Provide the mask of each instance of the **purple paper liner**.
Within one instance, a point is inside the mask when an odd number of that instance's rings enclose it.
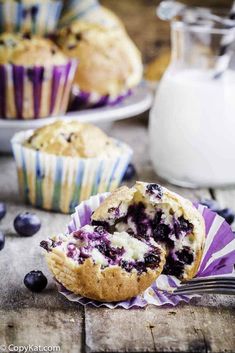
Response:
[[[61,12],[63,3],[61,0],[47,0],[29,1],[21,0],[19,1],[15,0],[10,1],[0,1],[0,32],[27,32],[44,35],[52,32],[56,29],[58,21],[60,17]]]
[[[230,226],[224,219],[214,212],[202,205],[195,205],[204,218],[206,227],[206,240],[202,258],[196,277],[206,277],[220,275],[235,275],[234,271],[235,257],[235,237]],[[130,300],[112,303],[99,302],[82,297],[70,292],[60,284],[58,284],[59,292],[65,296],[68,300],[77,302],[83,305],[92,305],[96,307],[104,306],[110,308],[114,308],[121,307],[127,309],[134,307],[144,307],[149,304],[160,306],[167,305],[176,306],[179,302],[184,302],[188,303],[192,297],[198,297],[198,295],[173,295],[172,291],[179,286],[180,282],[175,276],[160,275],[156,281],[142,294]],[[83,226],[90,223],[91,214],[102,202],[110,193],[105,193],[94,196],[77,206],[68,227],[68,234]]]
[[[106,106],[113,106],[118,104],[128,97],[132,94],[132,90],[130,89],[115,97],[113,97],[109,95],[100,95],[95,93],[80,91],[76,92],[72,92],[72,96],[69,108],[70,111],[76,111],[81,109],[92,108],[96,108]]]
[[[0,118],[7,119],[34,119],[63,114],[66,112],[68,105],[72,83],[77,65],[76,61],[70,60],[66,65],[56,65],[47,67],[40,66],[30,67],[26,67],[12,64],[0,65],[0,73],[1,77],[0,84],[0,101],[1,105],[0,110]]]

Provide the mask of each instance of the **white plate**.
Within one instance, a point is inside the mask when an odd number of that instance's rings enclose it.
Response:
[[[109,123],[116,120],[132,117],[142,113],[151,107],[152,99],[153,96],[151,88],[147,84],[142,84],[133,90],[133,94],[125,99],[121,103],[114,106],[110,106],[92,109],[82,110],[68,113],[62,116],[56,117],[50,117],[42,119],[28,120],[6,120],[0,119],[0,152],[10,152],[11,150],[10,140],[16,132],[29,129],[34,129],[52,122],[57,119],[76,119],[81,122],[102,123]]]

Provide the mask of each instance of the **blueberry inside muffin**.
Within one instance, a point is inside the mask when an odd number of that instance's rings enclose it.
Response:
[[[85,21],[75,21],[70,26],[63,29],[58,33],[57,43],[68,57],[78,59],[79,64],[74,81],[81,91],[98,94],[98,95],[116,97],[122,94],[138,84],[142,77],[142,66],[140,53],[134,44],[123,29],[118,27],[108,28],[99,24]]]
[[[129,299],[141,293],[151,285],[161,273],[175,276],[181,280],[190,280],[196,273],[199,266],[205,239],[205,227],[203,218],[191,202],[157,184],[138,182],[131,188],[123,186],[115,191],[101,203],[99,207],[94,211],[88,224],[68,235],[51,237],[48,241],[41,242],[41,246],[48,252],[46,256],[49,267],[56,279],[72,292],[93,299],[104,301],[116,301]]]
[[[162,187],[158,184],[137,182],[133,188],[122,187],[109,196],[94,213],[92,217],[92,225],[102,225],[107,231],[118,232],[124,231],[136,239],[150,243],[157,243],[165,249],[166,253],[166,262],[163,269],[164,274],[173,275],[182,280],[186,280],[192,278],[196,273],[199,265],[205,238],[205,228],[203,218],[191,202]]]
[[[109,232],[102,226],[96,226],[86,225],[80,229],[66,236],[60,235],[53,237],[46,241],[42,241],[40,245],[47,251],[46,257],[48,265],[53,274],[58,281],[69,290],[75,293],[91,299],[109,302],[129,299],[141,293],[150,286],[153,281],[161,274],[165,259],[165,251],[159,245],[136,239],[125,232]]]
[[[87,258],[92,259],[93,263],[100,265],[102,269],[112,266],[118,266],[128,272],[135,271],[139,274],[146,272],[150,269],[155,270],[161,262],[161,255],[164,251],[160,246],[136,239],[128,234],[127,232],[118,232],[110,233],[101,226],[92,226],[88,225],[66,236],[57,237],[53,238],[48,241],[42,241],[41,246],[50,252],[53,248],[61,249],[67,256],[78,264],[83,264]]]

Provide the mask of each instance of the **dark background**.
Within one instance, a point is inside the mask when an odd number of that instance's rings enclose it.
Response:
[[[147,0],[101,0],[101,3],[105,6],[111,9],[123,20],[128,32],[139,48],[142,53],[144,63],[148,63],[158,56],[159,54],[164,48],[169,47],[170,42],[169,31],[169,23],[157,19],[156,14],[156,6],[161,1]],[[232,4],[231,0],[204,0],[198,1],[188,0],[180,2],[190,5],[216,8],[224,8],[229,10]]]

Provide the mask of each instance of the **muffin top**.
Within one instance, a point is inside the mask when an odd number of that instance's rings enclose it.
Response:
[[[66,56],[51,40],[28,34],[22,34],[4,33],[0,35],[0,64],[6,64],[11,63],[11,64],[27,66],[27,67],[34,66],[40,66],[61,65],[66,64],[68,60]]]
[[[72,121],[64,121],[58,120],[53,123],[35,130],[34,132],[24,144],[25,147],[27,147],[44,152],[61,156],[67,156],[84,158],[105,157],[109,157],[123,153],[122,152],[122,148],[117,146],[113,140],[107,136],[104,132],[94,125]]]
[[[58,36],[58,43],[66,55],[79,60],[79,67],[75,76],[75,81],[79,86],[81,90],[89,92],[96,92],[102,95],[108,95],[114,96],[119,94],[138,84],[142,76],[142,66],[141,57],[139,52],[135,45],[122,28],[118,27],[108,28],[96,23],[90,23],[86,21],[75,21],[68,27],[61,30]]]

